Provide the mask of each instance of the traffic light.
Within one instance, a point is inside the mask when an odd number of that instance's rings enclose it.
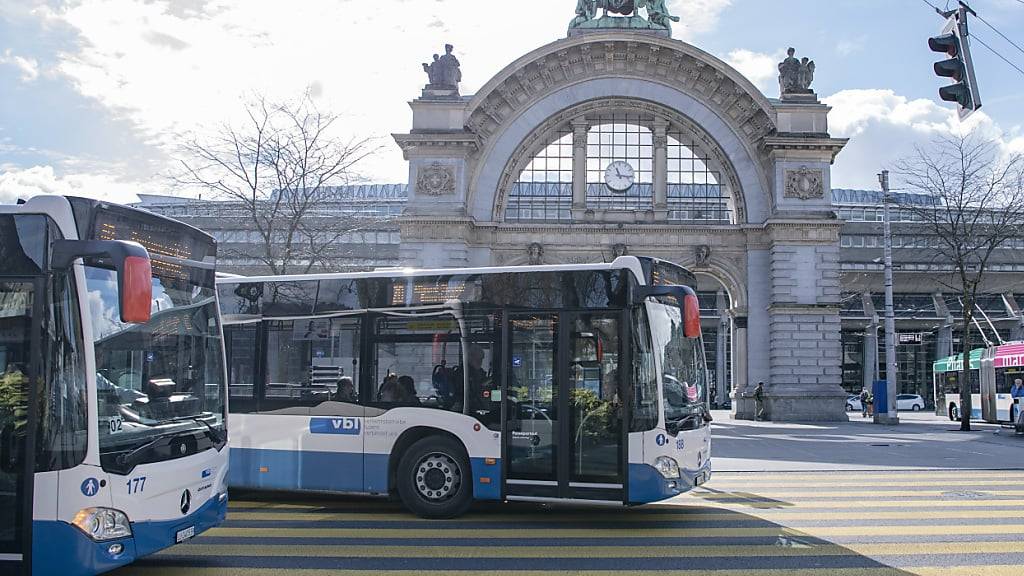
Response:
[[[950,58],[933,64],[935,75],[952,79],[953,84],[940,88],[939,95],[942,100],[958,103],[961,120],[965,118],[982,106],[974,72],[973,61],[971,57],[967,23],[967,9],[961,5],[959,10],[954,11],[949,16],[941,35],[929,38],[928,43],[931,50],[947,54]]]

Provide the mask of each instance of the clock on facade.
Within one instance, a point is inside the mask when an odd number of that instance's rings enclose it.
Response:
[[[633,186],[635,178],[635,170],[628,162],[622,161],[614,161],[606,168],[605,177],[605,182],[609,189],[615,192],[624,192]]]

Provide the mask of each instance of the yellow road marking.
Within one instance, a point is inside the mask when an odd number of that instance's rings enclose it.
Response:
[[[702,576],[710,574],[714,576],[906,576],[910,575],[925,576],[1020,576],[1020,565],[980,565],[967,567],[929,566],[897,568],[885,567],[859,568],[836,568],[712,570],[701,569],[687,570],[657,570],[657,576]],[[284,574],[296,576],[365,576],[368,572],[364,570],[314,569],[297,569],[291,570],[248,568],[185,568],[141,567],[129,567],[130,573],[149,576],[179,575],[185,573],[191,576],[280,576]],[[553,576],[554,572],[531,570],[518,571],[486,570],[458,570],[458,576]],[[559,574],[572,574],[576,576],[609,576],[609,571],[582,570],[578,571],[560,571]],[[454,573],[449,570],[416,570],[413,576],[450,576]],[[410,576],[411,572],[407,570],[383,570],[371,572],[375,576]],[[651,576],[651,571],[617,571],[612,574],[616,576]]]
[[[866,476],[863,481],[850,481],[845,480],[813,482],[798,482],[801,488],[858,487],[895,486],[900,487],[937,486],[948,486],[952,489],[964,489],[964,487],[983,486],[1024,486],[1024,473],[1020,478],[1005,480],[976,480],[969,478],[952,478],[945,480],[877,481]],[[762,482],[752,479],[748,482],[720,482],[712,481],[705,485],[704,488],[723,489],[733,488],[740,489],[790,488],[794,487],[794,482]]]
[[[764,536],[801,537],[918,535],[923,536],[945,536],[953,532],[960,535],[1018,534],[1024,539],[1024,524],[928,526],[840,526],[806,527],[799,530],[780,527],[724,528],[677,528],[667,529],[627,527],[615,528],[596,527],[590,528],[541,528],[525,531],[513,525],[506,529],[461,528],[457,529],[347,528],[284,528],[272,526],[264,528],[214,528],[207,533],[213,536],[264,538],[309,538],[314,537],[331,538],[452,539],[475,538],[502,539],[539,538],[610,538],[633,537],[665,537],[688,538]]]
[[[802,490],[794,491],[782,491],[760,490],[756,492],[709,492],[702,489],[692,492],[696,496],[708,499],[723,499],[749,497],[758,498],[792,498],[805,501],[813,498],[838,497],[859,498],[858,502],[863,503],[872,499],[886,499],[894,497],[931,497],[940,498],[944,493],[960,491],[958,487],[952,487],[948,490],[922,490],[888,491],[809,491]],[[998,496],[1024,496],[1024,490],[984,490],[985,495]]]
[[[753,519],[747,512],[703,513],[712,508],[681,509],[677,512],[632,513],[629,509],[610,514],[591,514],[563,513],[547,510],[529,510],[522,514],[488,514],[484,513],[458,518],[459,522],[477,523],[488,522],[693,522],[733,522]],[[337,522],[396,521],[419,524],[437,522],[416,517],[409,513],[335,513],[327,512],[297,513],[232,512],[229,517],[233,521]],[[1003,511],[981,510],[923,510],[827,512],[827,520],[938,519],[987,519],[1003,517],[1019,519],[1023,516],[1018,508]],[[769,514],[774,518],[781,517],[786,520],[819,519],[823,517],[823,512],[806,512],[787,508]]]
[[[172,549],[168,554],[178,556],[240,556],[388,558],[648,558],[671,557],[696,558],[729,557],[754,557],[759,558],[805,556],[891,556],[937,554],[1024,554],[1024,542],[930,542],[926,543],[898,543],[838,545],[831,544],[783,546],[761,545],[663,546],[540,546],[518,547],[476,546],[354,546],[340,545],[324,546],[308,545],[267,547],[259,545],[213,545],[195,544]]]

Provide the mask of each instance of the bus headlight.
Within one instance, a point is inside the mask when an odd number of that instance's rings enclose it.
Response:
[[[127,515],[118,510],[100,507],[84,509],[78,512],[71,523],[77,527],[93,540],[98,542],[123,538],[131,537],[132,533]]]
[[[654,461],[654,466],[663,477],[667,479],[675,479],[681,476],[678,462],[673,458],[666,456],[660,456]]]

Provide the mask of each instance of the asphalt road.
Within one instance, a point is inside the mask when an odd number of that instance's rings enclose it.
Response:
[[[856,422],[808,429],[790,425],[718,422],[715,468],[721,469],[707,486],[663,504],[627,509],[564,507],[516,504],[481,504],[460,520],[426,521],[413,517],[391,502],[357,498],[235,495],[225,526],[115,573],[121,575],[261,576],[339,574],[394,574],[428,576],[447,574],[526,575],[558,573],[617,575],[649,574],[782,575],[822,575],[865,576],[903,574],[984,576],[1019,575],[1024,562],[1024,441],[987,428],[968,436],[946,432],[950,424],[930,421],[891,430]],[[975,454],[978,466],[958,466],[944,459],[950,454]],[[775,450],[783,450],[789,459],[772,457]],[[851,462],[850,452],[867,462]],[[820,470],[808,470],[818,457]]]

